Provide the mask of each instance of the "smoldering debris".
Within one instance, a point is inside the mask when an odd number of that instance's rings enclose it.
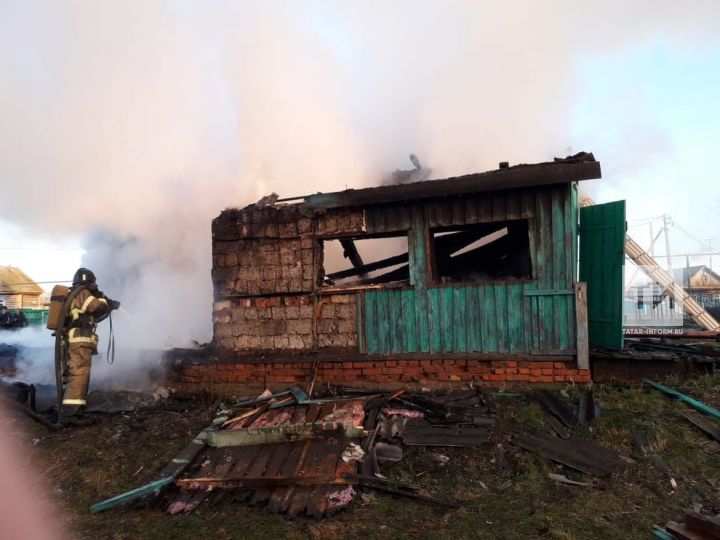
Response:
[[[272,394],[268,389],[256,397],[217,405],[215,420],[200,433],[150,483],[94,505],[92,512],[104,511],[154,492],[151,504],[172,514],[192,512],[202,505],[231,493],[233,500],[265,505],[269,511],[293,517],[302,513],[315,517],[330,515],[351,504],[357,493],[367,490],[380,491],[442,508],[459,508],[448,492],[429,494],[421,485],[386,478],[383,473],[387,465],[400,461],[409,453],[426,451],[432,470],[446,466],[450,458],[435,447],[477,447],[490,449],[500,441],[508,441],[519,451],[531,450],[568,468],[568,474],[584,473],[596,477],[611,477],[628,467],[628,460],[615,451],[590,440],[576,437],[565,440],[549,432],[512,425],[496,425],[494,399],[490,393],[476,388],[451,392],[370,391],[338,389],[326,397],[312,397],[298,387]],[[595,487],[594,481],[582,482],[557,474],[552,478],[573,486]],[[567,407],[561,396],[553,394],[550,398],[559,406]],[[569,429],[584,429],[576,421]]]

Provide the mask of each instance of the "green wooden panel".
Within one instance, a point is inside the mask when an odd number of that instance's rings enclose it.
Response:
[[[453,350],[458,351],[466,351],[471,350],[468,346],[466,321],[467,319],[467,298],[468,288],[452,288],[453,296],[454,313],[453,322],[453,337],[454,339]]]
[[[535,190],[489,194],[465,199],[407,204],[396,208],[397,216],[368,214],[370,223],[379,226],[398,226],[408,221],[409,258],[411,290],[387,289],[365,291],[364,323],[358,325],[365,330],[364,342],[369,353],[414,352],[540,352],[574,351],[575,346],[575,299],[574,295],[576,191],[569,185],[557,185]],[[427,228],[447,224],[481,223],[510,217],[527,217],[533,281],[522,284],[496,282],[449,285],[435,285],[428,274]]]
[[[415,301],[415,296],[414,291],[404,290],[400,292],[403,316],[403,321],[405,328],[404,351],[418,351],[416,326]]]
[[[610,347],[621,348],[623,344],[622,317],[623,277],[625,230],[625,200],[582,208],[580,212],[580,280],[587,283],[588,324],[589,342],[592,347]]]
[[[525,314],[523,298],[523,289],[522,285],[512,285],[507,288],[508,296],[509,316],[508,320],[509,340],[508,344],[510,352],[518,352],[527,350],[525,338]]]
[[[390,311],[392,323],[390,325],[392,329],[391,338],[391,350],[394,352],[402,352],[405,348],[405,334],[407,333],[406,324],[402,309],[402,304],[401,291],[397,290],[391,291],[391,302]]]
[[[429,352],[438,352],[442,351],[442,345],[443,345],[441,329],[442,319],[442,315],[439,291],[438,289],[424,290],[424,294],[427,298],[427,304],[429,307],[428,328],[429,338]]]

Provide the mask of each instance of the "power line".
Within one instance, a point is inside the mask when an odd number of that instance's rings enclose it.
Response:
[[[56,280],[52,281],[41,281],[22,283],[3,284],[1,285],[8,286],[17,286],[32,285],[41,284],[64,283],[72,283],[72,280]]]
[[[82,248],[53,248],[31,247],[0,247],[0,251],[58,251],[62,252],[67,251],[67,252],[78,251],[86,251]]]

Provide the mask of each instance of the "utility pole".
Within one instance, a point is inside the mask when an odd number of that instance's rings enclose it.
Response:
[[[667,263],[667,271],[670,276],[673,276],[671,254],[669,236],[669,227],[672,221],[668,214],[663,214],[663,222],[665,238],[666,249]]]
[[[652,221],[649,221],[650,243],[650,247],[649,252],[650,250],[650,255],[653,256],[655,255],[654,250],[654,241],[653,226]]]
[[[708,252],[709,258],[709,267],[712,271],[713,261],[713,252],[712,245],[713,239],[711,238],[706,240],[706,242],[709,248],[709,254]]]

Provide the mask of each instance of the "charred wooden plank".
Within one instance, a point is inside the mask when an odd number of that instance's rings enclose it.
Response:
[[[558,419],[558,418],[551,414],[545,413],[543,418],[546,424],[561,438],[566,440],[570,438],[570,433],[566,426],[563,425]]]
[[[678,414],[687,420],[705,433],[711,438],[719,442],[720,442],[720,428],[708,419],[697,413],[690,411],[680,411]]]
[[[577,423],[577,418],[571,409],[556,396],[547,390],[539,390],[534,393],[535,398],[550,412],[554,415],[564,424],[568,427],[574,427]]]
[[[673,538],[683,540],[707,540],[708,537],[701,534],[690,531],[688,527],[684,523],[680,523],[673,521],[669,521],[665,526],[666,530],[672,534]]]
[[[685,509],[684,512],[685,516],[684,517],[685,524],[688,530],[694,533],[700,534],[704,538],[712,540],[720,540],[720,517],[714,517],[702,514],[691,509]]]
[[[177,481],[178,485],[189,490],[206,490],[211,487],[215,489],[250,490],[255,490],[259,488],[266,488],[296,486],[312,486],[337,484],[344,485],[354,483],[349,479],[336,479],[333,474],[320,474],[316,475],[304,475],[285,477],[270,477],[264,476],[242,477],[208,477],[181,479]]]
[[[340,242],[343,249],[343,256],[347,259],[349,259],[354,268],[361,268],[364,264],[362,258],[357,249],[353,240],[349,238],[341,238]]]
[[[337,438],[328,440],[317,456],[321,457],[319,462],[309,460],[306,464],[306,469],[317,475],[337,478],[335,472],[337,462],[344,448],[350,442],[346,439],[340,439]],[[305,498],[306,502],[305,509],[307,515],[320,518],[326,513],[328,501],[327,498],[329,491],[327,485],[323,486],[318,486],[311,490],[307,494]],[[336,483],[331,481],[329,484]]]
[[[338,452],[336,450],[339,445],[334,447],[330,446],[329,441],[321,440],[316,440],[311,443],[301,467],[297,472],[298,477],[315,475],[317,469],[325,459],[337,459]],[[288,517],[294,517],[299,513],[305,510],[308,505],[310,497],[313,491],[311,488],[296,484],[289,502],[287,512]]]
[[[403,443],[409,446],[455,446],[460,447],[477,446],[486,443],[489,439],[489,432],[487,428],[482,426],[434,426],[423,420],[408,422],[402,435]]]
[[[283,464],[288,457],[293,446],[286,444],[277,444],[272,446],[266,470],[265,471],[265,477],[270,478],[278,477],[277,476]],[[253,495],[251,503],[265,502],[269,498],[272,492],[271,489],[264,488],[257,490]]]
[[[398,255],[356,267],[328,274],[327,277],[333,280],[338,280],[355,276],[361,276],[370,272],[401,264],[407,263],[409,259],[408,253],[405,253]]]
[[[535,451],[552,460],[575,469],[595,476],[604,477],[620,471],[626,466],[619,454],[614,451],[587,440],[572,438],[565,441],[558,438],[551,434],[532,429],[521,432],[515,432],[511,440],[523,449]]]
[[[599,414],[599,408],[595,402],[592,389],[589,389],[581,394],[578,406],[578,421],[582,426],[595,420]]]
[[[355,476],[360,485],[368,488],[414,499],[435,506],[450,508],[460,508],[459,504],[453,501],[438,499],[420,494],[416,492],[415,487],[409,488],[396,481],[388,481],[375,477]]]
[[[209,463],[215,463],[211,466],[201,467],[197,474],[207,474],[209,470],[211,474],[221,477],[225,476],[233,467],[236,452],[230,449],[225,449],[221,451],[211,450],[207,453],[212,454],[212,461],[209,459],[205,460]],[[205,490],[196,493],[185,505],[184,512],[191,512],[201,504],[209,494],[209,491]]]

